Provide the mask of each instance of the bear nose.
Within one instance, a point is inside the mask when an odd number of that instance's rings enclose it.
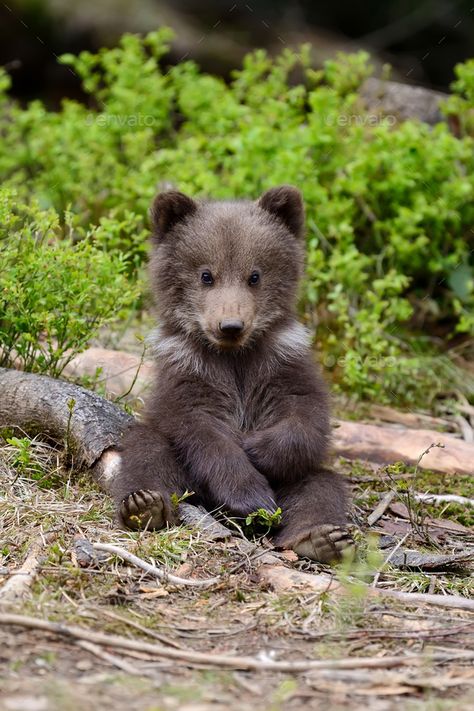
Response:
[[[219,329],[223,335],[233,337],[238,336],[242,331],[244,327],[244,322],[239,319],[225,319],[219,323]]]

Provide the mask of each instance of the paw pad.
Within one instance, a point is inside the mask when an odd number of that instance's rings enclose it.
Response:
[[[354,542],[347,528],[327,524],[313,528],[295,544],[292,546],[294,551],[300,556],[309,558],[318,562],[327,563],[334,562],[342,559],[343,551],[354,548]]]
[[[124,525],[133,530],[151,530],[163,528],[166,522],[165,505],[161,492],[149,490],[139,490],[131,493],[123,499],[120,505],[119,515]]]

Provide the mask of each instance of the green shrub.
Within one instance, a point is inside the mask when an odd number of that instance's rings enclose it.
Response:
[[[463,64],[460,64],[455,67],[456,80],[452,86],[455,93],[444,103],[444,110],[447,116],[451,117],[455,126],[460,133],[466,135],[474,135],[474,58]]]
[[[171,34],[165,29],[144,38],[125,35],[117,48],[62,58],[81,79],[91,106],[67,100],[59,111],[48,111],[38,100],[23,108],[7,99],[8,77],[0,77],[2,97],[0,172],[5,185],[16,190],[19,205],[36,203],[47,212],[54,209],[62,235],[88,236],[85,249],[92,249],[91,239],[115,259],[126,253],[131,281],[146,257],[147,208],[156,189],[174,186],[195,196],[256,197],[262,190],[285,181],[301,187],[307,206],[307,275],[301,295],[302,314],[315,329],[323,360],[338,386],[361,397],[406,401],[428,401],[451,386],[457,371],[447,355],[441,356],[434,335],[441,327],[448,338],[466,339],[474,333],[474,281],[473,277],[474,159],[472,129],[474,62],[458,67],[454,94],[444,108],[449,117],[458,116],[462,130],[455,136],[444,121],[434,127],[367,111],[357,90],[371,70],[367,54],[341,55],[316,73],[310,66],[308,46],[297,53],[286,50],[273,60],[260,50],[248,56],[230,83],[201,72],[192,61],[165,70],[163,60]]]
[[[18,204],[16,193],[4,188],[0,192],[0,366],[19,366],[24,369],[58,375],[64,367],[87,343],[100,327],[119,315],[122,308],[129,307],[136,295],[135,290],[128,285],[124,272],[127,261],[119,254],[108,254],[93,244],[91,235],[75,243],[69,215],[65,213],[62,226],[54,209],[40,210],[37,205],[29,206]]]

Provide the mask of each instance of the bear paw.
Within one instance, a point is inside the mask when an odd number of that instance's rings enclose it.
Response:
[[[329,563],[336,562],[342,559],[343,553],[346,550],[354,549],[354,542],[347,528],[329,524],[325,524],[316,527],[310,530],[291,546],[298,556],[306,557],[321,563]]]
[[[123,499],[120,505],[119,515],[122,522],[127,528],[134,530],[141,530],[145,529],[149,530],[160,529],[164,527],[167,521],[166,510],[166,506],[163,497],[160,492],[149,490],[140,490],[133,492]]]

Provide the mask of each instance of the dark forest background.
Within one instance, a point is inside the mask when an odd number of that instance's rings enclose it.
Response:
[[[257,47],[264,47],[272,53],[280,51],[283,45],[293,47],[308,41],[312,43],[315,65],[340,50],[351,51],[360,48],[368,49],[380,65],[388,62],[394,67],[392,77],[446,91],[453,78],[453,66],[472,55],[474,32],[474,8],[472,0],[429,0],[418,2],[411,0],[370,0],[358,4],[350,0],[334,0],[327,2],[272,0],[251,0],[244,2],[229,0],[89,0],[74,3],[67,0],[10,0],[0,4],[0,65],[6,65],[13,79],[13,94],[24,101],[39,96],[53,107],[65,96],[80,97],[80,88],[77,80],[67,68],[58,64],[55,55],[113,45],[124,32],[147,32],[162,25],[172,26],[176,33],[171,60],[178,62],[183,56],[196,60],[203,70],[227,76],[238,65],[245,54]]]

